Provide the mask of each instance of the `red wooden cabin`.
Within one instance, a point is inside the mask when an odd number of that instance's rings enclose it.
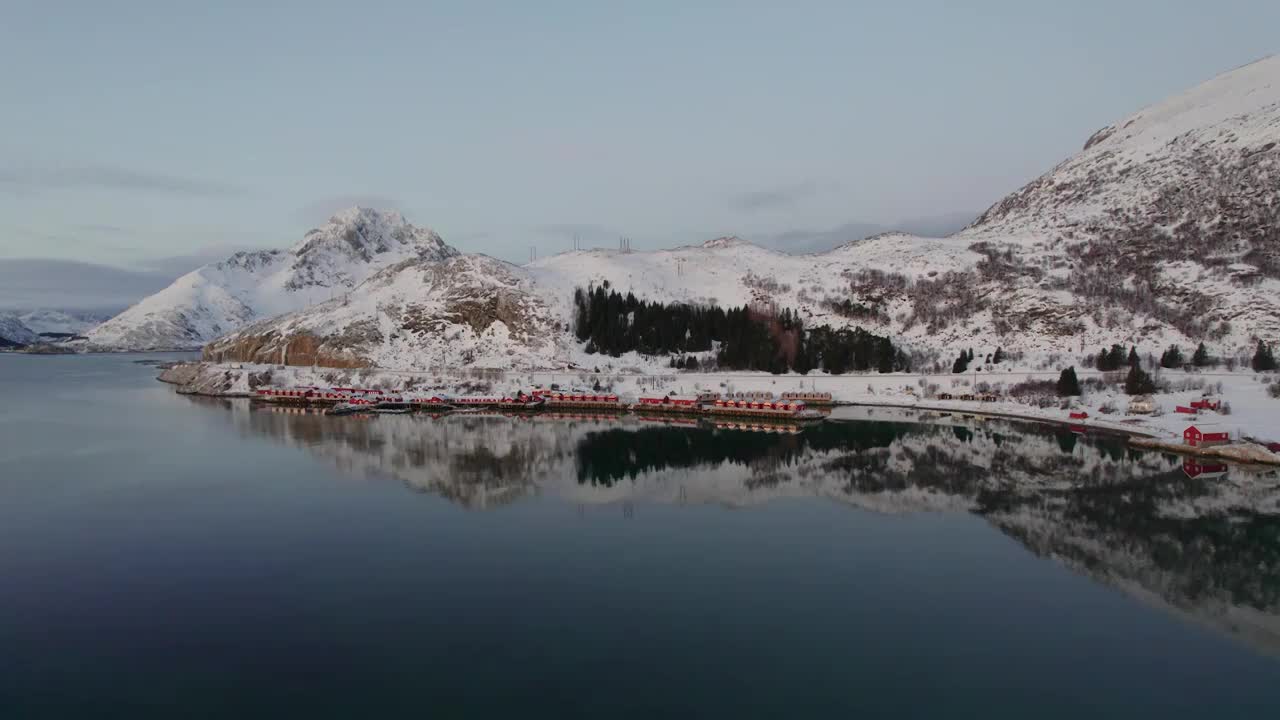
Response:
[[[1229,432],[1217,430],[1209,427],[1203,428],[1193,425],[1184,430],[1183,436],[1185,444],[1192,447],[1203,447],[1227,444],[1231,441]]]

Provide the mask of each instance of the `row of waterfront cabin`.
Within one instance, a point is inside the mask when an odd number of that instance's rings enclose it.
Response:
[[[781,394],[781,399],[785,401],[800,401],[816,403],[830,403],[834,400],[831,392],[821,392],[811,391],[807,392],[801,391],[789,391]]]
[[[618,402],[619,398],[616,394],[572,394],[557,392],[551,392],[549,393],[543,393],[539,396],[549,400],[553,400],[561,402]],[[538,396],[536,392],[534,396]]]
[[[527,401],[509,397],[460,397],[448,399],[448,403],[455,405],[465,405],[486,406],[497,405],[528,404]]]
[[[341,401],[351,396],[347,393],[341,392],[336,389],[323,390],[315,387],[309,388],[292,388],[288,389],[272,388],[261,388],[256,391],[257,396],[268,399],[303,400],[324,400]]]
[[[685,408],[694,409],[699,406],[699,400],[695,398],[665,396],[661,397],[639,397],[638,405],[649,407],[658,407]]]
[[[797,412],[805,409],[805,404],[801,402],[783,402],[739,400],[717,400],[714,404],[714,408],[729,409],[740,409],[767,410],[789,412]]]

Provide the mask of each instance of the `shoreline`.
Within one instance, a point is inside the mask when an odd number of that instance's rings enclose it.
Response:
[[[896,374],[810,376],[689,373],[618,375],[604,376],[578,372],[506,372],[486,380],[392,370],[358,368],[350,369],[192,361],[176,363],[162,370],[157,380],[179,387],[182,394],[229,398],[253,397],[252,387],[273,383],[288,386],[360,385],[400,391],[429,388],[455,394],[477,392],[476,384],[512,383],[530,384],[606,382],[611,392],[621,393],[713,391],[762,390],[776,393],[820,384],[834,393],[834,407],[878,407],[907,409],[1046,423],[1126,436],[1131,444],[1147,443],[1146,447],[1185,455],[1219,457],[1245,462],[1280,465],[1280,456],[1253,442],[1241,441],[1216,448],[1194,448],[1181,444],[1181,430],[1186,424],[1235,424],[1238,437],[1274,434],[1270,423],[1218,414],[1190,415],[1167,413],[1152,415],[1112,415],[1097,407],[1099,395],[1073,401],[1072,408],[1089,412],[1089,418],[1067,418],[1059,405],[1043,408],[1021,403],[918,399],[911,394],[911,376]],[[1174,392],[1156,397],[1162,403],[1188,402]],[[1241,374],[1235,378],[1254,388],[1252,376]],[[1016,378],[1038,374],[1016,371],[1008,374]],[[1238,383],[1229,389],[1236,393],[1244,387]]]
[[[907,403],[848,401],[835,403],[835,407],[882,407],[931,411],[967,415],[1019,420],[1067,426],[1076,426],[1134,437],[1159,438],[1158,434],[1149,429],[1141,429],[1130,427],[1117,427],[1100,424],[1089,420],[1068,420],[1001,409],[990,410],[939,404],[949,401],[925,401],[915,404]]]
[[[1193,457],[1217,458],[1237,463],[1263,465],[1280,465],[1280,456],[1255,443],[1239,442],[1219,446],[1195,447],[1165,439],[1151,429],[1128,427],[1115,427],[1116,423],[1101,424],[1090,420],[1071,420],[1000,410],[976,410],[951,406],[940,406],[935,403],[921,404],[862,402],[843,402],[836,405],[847,407],[883,407],[921,410],[1017,420],[1070,427],[1074,426],[1107,433],[1125,436],[1129,445],[1149,450],[1155,450]]]

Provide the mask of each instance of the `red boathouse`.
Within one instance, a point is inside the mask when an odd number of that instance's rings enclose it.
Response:
[[[1192,447],[1204,447],[1228,444],[1230,440],[1229,432],[1219,430],[1208,426],[1200,427],[1193,425],[1184,430],[1183,436],[1185,444]]]

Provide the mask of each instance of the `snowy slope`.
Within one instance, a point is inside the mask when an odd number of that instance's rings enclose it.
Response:
[[[206,353],[213,359],[379,366],[408,369],[436,367],[542,368],[597,364],[571,337],[573,290],[600,283],[650,301],[766,305],[796,310],[807,325],[857,326],[889,335],[907,348],[935,359],[972,346],[987,354],[997,347],[1032,353],[1078,353],[1119,342],[1153,353],[1174,342],[1188,351],[1203,340],[1217,356],[1237,355],[1260,338],[1280,341],[1280,58],[1270,58],[1230,72],[1092,135],[1082,151],[991,208],[962,233],[941,240],[888,232],[816,255],[786,255],[727,236],[695,246],[641,253],[595,250],[564,253],[518,267],[481,256],[459,256],[448,273],[431,269],[439,253],[361,277],[333,263],[323,265],[313,292],[283,293],[281,277],[296,277],[293,258],[284,253],[245,256],[263,264],[243,291],[238,274],[212,282],[206,277],[222,265],[184,278],[166,291],[199,300],[165,301],[167,332],[152,332],[146,310],[132,309],[125,327],[145,341],[154,335],[200,338],[289,311],[218,342]],[[354,289],[339,300],[308,306],[331,295],[330,274]],[[666,359],[623,358],[627,367],[660,368]],[[114,319],[94,334],[108,340],[116,331]],[[217,309],[188,318],[186,307]]]
[[[334,215],[325,226],[312,230],[290,249],[238,253],[225,261],[199,268],[94,329],[88,336],[91,348],[119,350],[198,348],[210,339],[261,319],[276,316],[342,295],[382,268],[411,258],[441,260],[457,255],[457,251],[445,244],[435,232],[408,224],[399,214],[356,207]]]
[[[205,347],[205,359],[268,362],[306,365],[408,367],[457,367],[467,365],[486,367],[542,366],[557,353],[555,342],[564,340],[562,327],[534,291],[527,273],[517,266],[483,255],[464,255],[441,260],[425,258],[410,259],[383,269],[342,298],[255,324],[215,340]]]
[[[1103,308],[1091,317],[1094,323],[1117,329],[1132,324],[1158,331],[1176,330],[1189,339],[1218,338],[1230,344],[1246,344],[1251,336],[1280,337],[1280,58],[1275,56],[1236,69],[1094,133],[1081,152],[993,206],[961,235],[971,242],[986,244],[986,253],[1000,256],[993,273],[1020,285],[1067,291]]]
[[[0,347],[8,347],[25,345],[35,342],[38,338],[37,334],[26,325],[16,313],[0,313]]]
[[[67,311],[52,309],[37,309],[18,312],[17,317],[35,333],[54,333],[76,335],[83,335],[110,318],[110,316],[95,312]]]

